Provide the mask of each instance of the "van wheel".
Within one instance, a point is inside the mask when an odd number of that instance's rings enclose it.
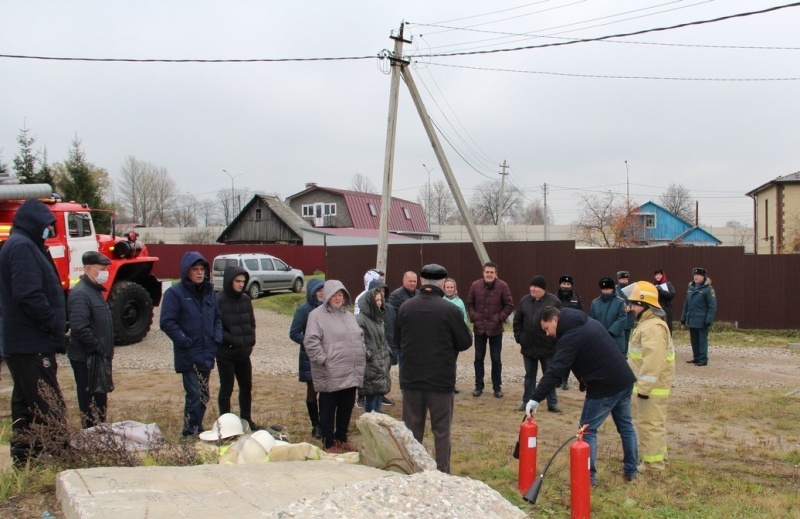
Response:
[[[113,285],[107,301],[111,312],[114,332],[114,339],[115,345],[127,345],[140,342],[147,334],[151,326],[153,318],[153,302],[147,291],[139,284],[129,281],[120,281]]]
[[[302,278],[297,278],[294,282],[292,289],[293,292],[297,293],[301,292],[304,284],[304,282]]]
[[[261,291],[258,282],[253,282],[248,289],[248,293],[249,297],[253,300],[257,299],[259,296]]]

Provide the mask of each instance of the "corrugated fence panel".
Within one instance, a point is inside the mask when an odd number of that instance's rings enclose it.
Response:
[[[210,263],[218,255],[225,254],[248,253],[263,253],[277,256],[294,268],[301,269],[305,275],[313,274],[315,270],[325,271],[324,258],[325,248],[321,246],[265,245],[226,245],[222,244],[210,245],[186,244],[147,244],[149,254],[159,257],[154,269],[154,274],[159,278],[180,278],[180,259],[185,251],[199,251]]]
[[[687,285],[692,281],[692,269],[699,266],[706,268],[714,286],[718,301],[717,321],[735,322],[742,328],[781,329],[800,329],[800,312],[796,305],[796,298],[800,291],[800,255],[745,255],[742,247],[671,247],[616,249],[574,249],[573,241],[557,242],[492,242],[486,244],[487,253],[499,265],[499,277],[509,283],[515,303],[528,292],[530,279],[537,274],[545,275],[549,292],[556,292],[560,275],[569,274],[575,276],[575,289],[583,298],[586,309],[593,298],[599,295],[598,280],[606,275],[615,279],[617,270],[629,270],[633,281],[643,280],[652,281],[654,269],[662,268],[677,290],[673,305],[674,318],[678,322],[685,299]],[[461,297],[465,298],[472,282],[481,277],[481,264],[471,243],[436,243],[389,245],[387,283],[391,289],[400,287],[403,273],[408,270],[419,272],[424,263],[441,263],[457,281]],[[328,278],[340,279],[356,295],[363,290],[363,273],[375,265],[377,246],[328,247],[325,272]]]

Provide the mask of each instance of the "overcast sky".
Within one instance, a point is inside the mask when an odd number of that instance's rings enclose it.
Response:
[[[506,49],[605,36],[710,19],[787,4],[788,0],[687,0],[403,1],[84,1],[4,0],[0,5],[0,54],[60,57],[162,59],[330,58],[374,56],[394,45],[389,34],[405,20],[412,71],[432,118],[444,132],[443,144],[466,199],[482,181],[498,179],[502,160],[511,165],[509,180],[531,200],[542,198],[542,184],[549,186],[548,203],[557,225],[576,220],[579,193],[628,190],[637,203],[656,200],[671,182],[685,185],[700,203],[700,222],[718,227],[733,219],[752,226],[752,202],[744,193],[776,177],[800,170],[800,7],[702,25],[590,43],[455,57],[429,54]],[[357,172],[382,185],[390,80],[386,61],[375,59],[263,63],[114,63],[0,58],[0,146],[4,163],[13,162],[20,128],[26,123],[52,162],[65,160],[73,136],[79,136],[88,160],[116,177],[127,155],[166,168],[182,192],[210,199],[218,189],[231,189],[231,173],[236,187],[285,197],[303,190],[306,182],[347,189]],[[414,201],[432,166],[431,181],[444,179],[405,86],[401,83],[393,195]]]

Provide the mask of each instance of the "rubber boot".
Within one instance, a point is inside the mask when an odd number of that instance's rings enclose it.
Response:
[[[319,429],[319,417],[318,402],[315,400],[311,401],[306,401],[308,414],[312,425],[312,429],[311,434],[313,438],[320,439],[321,437],[321,433]]]

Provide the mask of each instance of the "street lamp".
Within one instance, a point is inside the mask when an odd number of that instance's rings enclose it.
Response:
[[[426,202],[426,209],[427,223],[430,231],[431,220],[430,218],[431,206],[430,208],[431,200],[431,172],[437,167],[435,166],[429,169],[424,163],[422,165],[426,170],[428,174],[428,180]]]
[[[231,221],[233,218],[235,200],[234,179],[242,174],[241,172],[233,176],[224,169],[221,170],[230,177],[231,181]]]

